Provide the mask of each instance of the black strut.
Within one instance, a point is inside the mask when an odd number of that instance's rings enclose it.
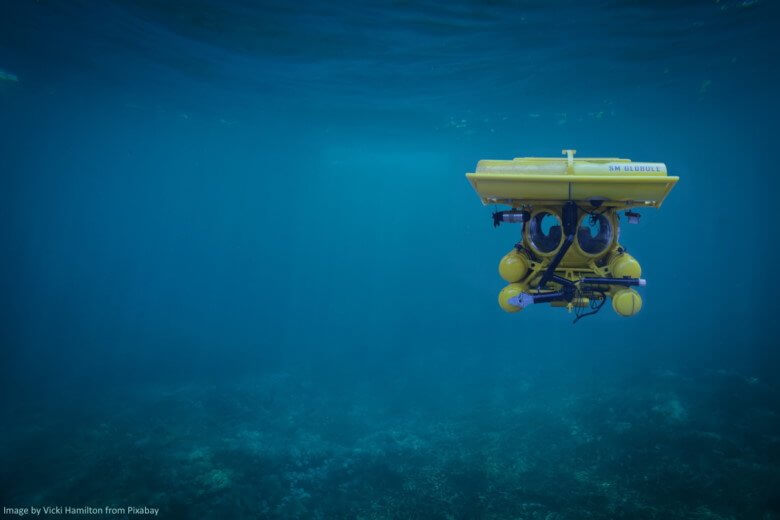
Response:
[[[577,205],[572,201],[567,201],[563,207],[563,230],[565,235],[565,239],[558,252],[553,259],[540,279],[538,286],[539,289],[545,289],[547,282],[553,279],[555,270],[574,241],[576,232],[577,218]]]

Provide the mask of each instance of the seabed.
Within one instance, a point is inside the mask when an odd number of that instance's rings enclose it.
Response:
[[[223,385],[146,388],[124,396],[124,406],[116,407],[116,396],[106,396],[104,404],[88,411],[67,410],[24,417],[20,409],[2,444],[2,502],[7,505],[86,504],[160,508],[159,518],[208,518],[503,519],[647,518],[682,519],[779,518],[780,418],[771,409],[779,390],[758,378],[722,370],[691,375],[664,370],[619,382],[599,384],[584,392],[581,384],[549,381],[542,376],[499,375],[483,392],[447,389],[408,408],[409,396],[372,398],[380,394],[362,384],[336,392],[322,392],[319,382],[282,373]],[[138,518],[130,513],[114,518]]]

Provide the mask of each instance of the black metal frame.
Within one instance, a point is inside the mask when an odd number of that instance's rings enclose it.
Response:
[[[555,276],[554,272],[566,253],[573,243],[575,238],[577,225],[577,205],[572,201],[567,201],[563,207],[563,230],[565,235],[565,239],[560,248],[544,273],[538,285],[539,289],[544,289],[548,281],[553,280]]]
[[[549,280],[562,286],[561,290],[552,292],[542,293],[538,288],[536,293],[527,293],[534,304],[540,303],[563,302],[570,303],[576,298],[588,297],[591,302],[591,311],[583,313],[578,309],[574,324],[581,318],[598,313],[606,301],[606,292],[609,285],[634,286],[642,285],[642,280],[635,278],[616,278],[586,277],[575,282],[554,274]],[[594,297],[598,293],[599,303],[594,305]]]

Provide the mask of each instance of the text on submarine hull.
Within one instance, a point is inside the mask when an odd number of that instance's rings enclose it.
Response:
[[[466,173],[467,178],[484,204],[506,204],[512,209],[493,213],[494,227],[504,223],[522,224],[522,239],[499,262],[499,274],[508,284],[498,295],[499,306],[507,312],[517,312],[532,304],[546,303],[576,311],[577,319],[598,312],[609,297],[614,311],[623,316],[633,316],[641,310],[643,300],[634,288],[647,284],[641,276],[641,266],[618,242],[620,227],[620,211],[625,210],[624,216],[629,223],[638,222],[640,215],[630,210],[640,207],[659,207],[680,178],[668,175],[664,163],[635,162],[618,158],[574,158],[575,150],[563,150],[566,158],[516,158],[512,160],[479,160],[475,173]]]

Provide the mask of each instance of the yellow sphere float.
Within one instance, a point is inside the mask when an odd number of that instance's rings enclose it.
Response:
[[[509,303],[509,300],[519,296],[527,289],[527,285],[519,283],[511,283],[502,289],[499,294],[498,297],[499,306],[505,311],[509,313],[513,313],[522,310],[522,307],[516,306]]]
[[[630,288],[620,288],[612,294],[612,306],[615,312],[620,315],[626,317],[634,316],[636,314],[642,309],[642,299],[638,292]]]
[[[498,270],[500,275],[506,282],[511,283],[517,282],[525,277],[529,268],[529,260],[526,254],[518,252],[515,248],[501,259]]]
[[[609,260],[608,264],[611,275],[617,278],[623,278],[627,277],[634,278],[640,278],[642,271],[639,262],[632,256],[625,252],[616,252]]]

